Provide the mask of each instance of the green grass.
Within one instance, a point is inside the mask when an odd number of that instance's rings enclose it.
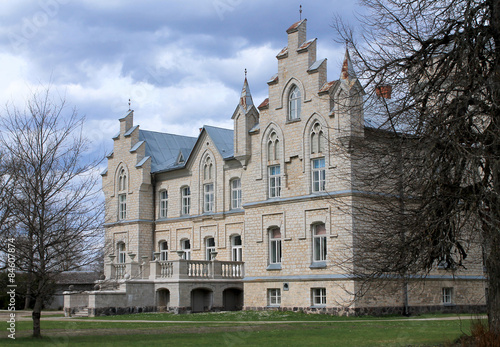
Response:
[[[9,341],[9,345],[28,346],[137,346],[141,345],[154,346],[162,346],[166,343],[182,346],[315,346],[322,344],[330,346],[388,346],[425,345],[437,344],[456,339],[464,332],[469,332],[470,320],[456,321],[406,321],[392,322],[381,320],[374,322],[361,321],[329,322],[321,322],[316,324],[304,323],[280,323],[276,325],[255,326],[251,324],[237,327],[233,324],[224,325],[228,331],[221,331],[220,325],[214,326],[201,332],[199,324],[187,324],[175,323],[165,324],[161,323],[155,324],[153,328],[146,323],[78,322],[43,322],[45,337],[41,340],[36,340],[29,338],[19,338],[14,341]],[[83,329],[115,329],[112,335],[108,333],[104,336],[71,336],[72,330]],[[49,325],[57,329],[68,329],[68,335],[58,336],[50,332]],[[138,334],[120,335],[120,333],[128,333],[140,327],[147,329]],[[60,323],[57,327],[52,323]]]
[[[64,320],[57,321],[41,320],[43,339],[34,339],[27,337],[32,329],[32,321],[16,321],[17,340],[6,340],[5,322],[0,326],[4,332],[0,336],[0,345],[33,346],[164,346],[166,342],[180,346],[316,346],[321,344],[331,346],[386,346],[435,345],[455,340],[465,333],[470,333],[471,315],[463,315],[460,320],[416,321],[397,316],[379,318],[371,317],[339,317],[324,315],[308,315],[298,312],[262,311],[247,311],[243,312],[208,313],[187,315],[175,315],[164,313],[149,313],[96,318],[108,320],[147,320],[166,321],[161,323],[143,322],[128,322],[96,321],[90,318],[83,318],[76,321]],[[417,318],[433,318],[448,317],[457,315],[429,314]],[[277,320],[278,323],[261,324]],[[179,321],[191,321],[186,324]]]
[[[346,317],[342,317],[323,314],[307,314],[302,312],[280,311],[237,311],[233,312],[206,313],[188,314],[154,313],[145,313],[109,316],[104,316],[92,318],[81,318],[92,320],[141,320],[164,321],[209,321],[213,322],[222,321],[242,322],[247,321],[307,321],[339,321],[352,320],[356,321],[365,320],[380,320],[403,319],[426,318],[453,317],[460,316],[464,318],[476,317],[478,315],[464,314],[459,315],[455,314],[429,314],[407,317],[403,317],[399,315],[390,315],[381,317],[367,316],[353,317],[355,316]]]

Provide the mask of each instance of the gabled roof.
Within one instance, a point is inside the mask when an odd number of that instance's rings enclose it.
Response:
[[[234,156],[234,139],[233,141],[234,132],[233,130],[221,128],[210,126],[204,126],[204,130],[206,130],[223,159],[227,159]]]
[[[178,156],[180,150],[187,148],[192,149],[197,139],[192,137],[149,131],[139,129],[139,141],[146,141],[145,156],[147,157],[151,157],[151,173],[164,170],[176,164]]]

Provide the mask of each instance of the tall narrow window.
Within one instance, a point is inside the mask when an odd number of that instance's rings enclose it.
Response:
[[[319,159],[314,159],[313,158],[311,167],[312,173],[311,172],[312,182],[312,191],[315,192],[320,192],[325,191],[326,174],[325,167],[325,159],[323,158],[317,158]]]
[[[313,261],[315,262],[326,261],[327,251],[327,241],[325,224],[321,223],[313,225]]]
[[[204,166],[203,170],[204,180],[212,180],[213,174],[213,166],[212,159],[209,157],[208,156],[205,160]]]
[[[117,243],[118,263],[125,263],[126,259],[125,243],[121,242]]]
[[[167,218],[168,206],[168,192],[165,190],[164,190],[160,192],[160,217],[163,218]]]
[[[231,182],[231,208],[234,209],[240,209],[241,207],[242,198],[241,181],[240,179],[233,179]]]
[[[189,260],[191,259],[191,253],[190,240],[188,239],[183,239],[185,240],[181,240],[181,248],[184,252],[182,259]]]
[[[214,187],[213,183],[209,183],[204,185],[204,212],[214,212]]]
[[[269,137],[268,144],[268,161],[272,161],[279,160],[280,158],[280,150],[279,143],[280,143],[278,138],[276,132],[272,131]]]
[[[325,149],[325,138],[320,124],[319,123],[315,123],[312,128],[311,131],[311,153],[314,154],[319,153],[323,153]]]
[[[165,241],[164,241],[160,243],[160,260],[163,261],[167,261],[168,259],[168,243]]]
[[[122,168],[119,173],[118,184],[118,220],[123,220],[127,218],[127,189],[128,185],[126,172],[124,168]]]
[[[183,187],[181,190],[181,196],[182,201],[181,203],[182,205],[181,210],[181,214],[184,215],[189,215],[190,213],[190,206],[191,196],[190,187]]]
[[[311,290],[312,304],[312,305],[317,306],[325,306],[326,304],[326,288],[314,288]]]
[[[268,289],[268,305],[271,306],[279,306],[281,303],[281,290],[279,289]]]
[[[281,264],[282,254],[282,250],[281,233],[279,228],[275,228],[270,230],[269,235],[269,244],[270,248],[269,253],[269,260],[270,264]]]
[[[281,178],[280,165],[269,166],[269,197],[271,198],[280,197],[281,195]]]
[[[295,85],[291,90],[289,96],[289,120],[293,120],[298,119],[300,118],[301,108],[301,96],[299,88]]]
[[[237,235],[232,237],[231,241],[232,255],[232,261],[242,261],[242,240],[240,235]]]
[[[206,260],[212,260],[212,252],[215,252],[215,239],[212,237],[206,239]]]

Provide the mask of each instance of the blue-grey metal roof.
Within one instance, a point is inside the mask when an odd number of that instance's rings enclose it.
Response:
[[[234,134],[233,130],[220,128],[211,126],[203,126],[214,143],[220,154],[225,160],[234,156]]]
[[[146,141],[146,151],[145,155],[151,157],[151,173],[155,172],[165,170],[177,164],[177,158],[180,150],[187,148],[192,149],[196,142],[196,138],[192,137],[149,131],[139,129],[139,141]]]

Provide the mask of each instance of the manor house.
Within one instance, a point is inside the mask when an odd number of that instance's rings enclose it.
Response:
[[[277,54],[278,72],[269,78],[269,97],[257,104],[252,98],[248,81],[244,80],[241,96],[231,117],[234,122],[233,130],[206,125],[196,137],[144,130],[134,123],[132,110],[120,119],[120,131],[114,138],[114,150],[108,157],[108,167],[102,175],[106,206],[105,236],[106,240],[105,280],[99,282],[95,290],[83,293],[67,292],[65,306],[68,315],[80,311],[90,315],[151,311],[191,312],[246,309],[271,309],[319,311],[337,314],[368,312],[400,312],[405,300],[414,309],[453,310],[484,306],[485,283],[481,264],[472,264],[454,276],[440,269],[404,292],[399,285],[358,297],[356,293],[359,284],[343,260],[353,258],[353,238],[357,225],[351,213],[346,213],[346,208],[357,202],[350,178],[355,168],[346,156],[337,156],[331,143],[355,137],[364,137],[368,128],[363,109],[363,89],[356,76],[347,50],[338,76],[332,81],[327,79],[327,60],[316,57],[317,40],[305,37],[307,20],[303,19],[286,29],[288,44]],[[379,95],[390,99],[390,89]]]

